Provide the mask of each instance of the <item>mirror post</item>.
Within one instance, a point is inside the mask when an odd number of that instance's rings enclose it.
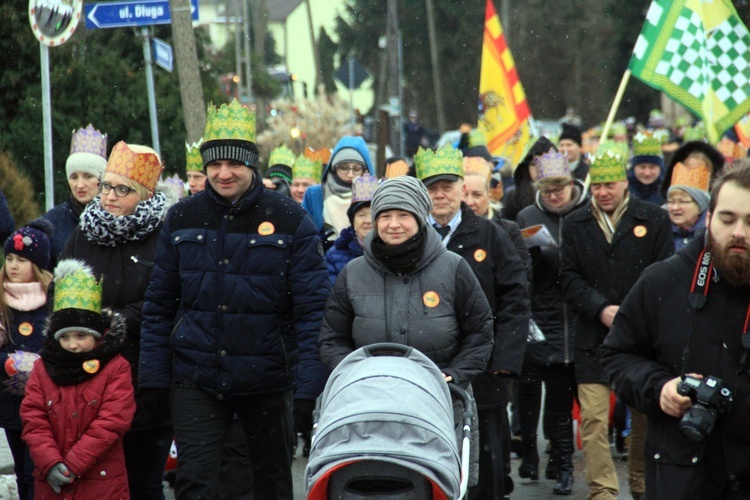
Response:
[[[51,103],[50,92],[49,53],[49,47],[43,43],[39,41],[40,49],[41,71],[42,95],[43,125],[44,151],[44,168],[45,190],[45,206],[47,212],[54,207],[53,155],[52,138]]]

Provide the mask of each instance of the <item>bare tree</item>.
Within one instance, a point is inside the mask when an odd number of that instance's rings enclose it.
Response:
[[[192,21],[190,0],[169,0],[172,23],[172,31],[176,62],[180,85],[180,91],[186,131],[187,142],[192,143],[198,140],[203,136],[206,119],[206,109],[204,101],[198,60]]]

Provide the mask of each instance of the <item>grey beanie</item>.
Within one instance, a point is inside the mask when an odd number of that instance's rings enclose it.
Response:
[[[371,205],[372,220],[374,225],[380,213],[389,210],[403,210],[413,214],[421,226],[424,224],[432,208],[432,203],[427,191],[422,182],[414,177],[406,176],[400,176],[383,181],[374,192]]]
[[[345,147],[337,151],[335,155],[331,160],[330,164],[335,167],[338,163],[347,162],[355,162],[360,164],[366,167],[366,161],[358,150],[349,147]]]
[[[68,180],[73,173],[80,172],[89,174],[100,180],[107,165],[107,159],[97,154],[86,152],[77,152],[69,155],[66,161],[66,173]]]
[[[690,196],[691,196],[698,206],[701,213],[705,212],[709,208],[710,197],[709,193],[705,191],[694,187],[682,185],[671,185],[668,190],[668,195],[672,193],[675,189],[679,189],[685,192]]]

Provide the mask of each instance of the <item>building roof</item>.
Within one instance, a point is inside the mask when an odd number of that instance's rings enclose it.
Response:
[[[302,2],[304,0],[267,0],[266,2],[268,9],[269,17],[269,21],[274,22],[284,21]]]

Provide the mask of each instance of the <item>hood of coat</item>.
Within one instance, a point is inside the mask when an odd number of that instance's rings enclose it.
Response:
[[[663,180],[661,184],[661,195],[666,199],[671,182],[674,166],[679,162],[684,162],[690,154],[696,151],[703,153],[708,157],[712,164],[711,184],[721,171],[724,165],[724,156],[715,148],[709,144],[702,141],[690,141],[685,143],[675,151],[669,162],[663,175]]]
[[[422,257],[413,270],[409,272],[409,275],[417,274],[433,262],[438,256],[447,251],[440,238],[437,232],[428,226],[425,235],[425,247]],[[372,240],[376,233],[376,230],[372,230],[365,238],[364,255],[368,264],[384,275],[395,275],[395,273],[386,267],[385,264],[375,258],[372,253],[371,248]]]
[[[322,175],[321,185],[325,183],[328,175],[332,167],[332,163],[340,150],[346,148],[350,148],[354,149],[364,158],[367,169],[371,176],[376,176],[375,170],[372,164],[369,151],[365,142],[361,137],[355,136],[345,136],[340,139],[333,150],[328,164],[326,164]]]

